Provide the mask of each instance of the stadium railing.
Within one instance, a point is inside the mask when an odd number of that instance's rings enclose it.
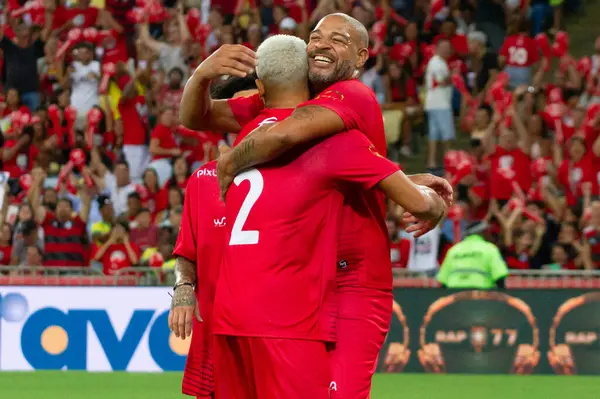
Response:
[[[510,270],[510,274],[506,280],[506,287],[509,289],[600,289],[600,270]],[[404,269],[393,269],[394,281],[394,287],[401,288],[436,288],[441,286],[437,280],[429,273],[417,272]]]
[[[50,267],[0,266],[0,286],[15,285],[40,286],[142,286],[173,285],[175,278],[172,270],[141,266],[124,268],[116,271],[114,275],[105,275],[99,270],[89,267]],[[600,289],[600,270],[582,270],[578,271],[562,270],[511,270],[509,276],[506,280],[506,286],[510,289]],[[431,274],[403,269],[393,269],[394,287],[401,288],[436,288],[440,286],[435,277]]]

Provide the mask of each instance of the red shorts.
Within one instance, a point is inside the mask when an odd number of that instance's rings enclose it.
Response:
[[[205,323],[197,322],[194,318],[191,341],[183,376],[182,387],[182,394],[193,396],[200,398],[209,398],[214,392],[213,361],[213,342],[212,335],[208,332],[209,326]]]
[[[332,354],[332,381],[330,385],[332,399],[365,399],[369,397],[372,377],[376,369],[379,354],[390,326],[392,310],[393,298],[392,293],[362,288],[346,288],[338,290],[339,311],[337,322],[337,342]]]
[[[324,342],[303,340],[247,337],[216,335],[215,340],[215,396],[220,399],[329,399],[330,365],[330,355]]]

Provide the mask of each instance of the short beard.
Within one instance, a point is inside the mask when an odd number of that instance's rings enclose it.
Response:
[[[311,86],[311,90],[313,94],[317,94],[321,92],[333,84],[340,81],[352,79],[355,69],[351,61],[346,60],[340,62],[338,68],[329,75],[324,75],[312,73],[309,69],[309,82]]]

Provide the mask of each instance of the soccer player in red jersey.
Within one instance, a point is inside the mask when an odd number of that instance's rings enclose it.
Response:
[[[204,399],[214,397],[213,357],[211,328],[214,291],[225,241],[225,206],[219,198],[219,189],[216,177],[216,162],[210,162],[197,169],[190,178],[186,191],[181,226],[174,251],[177,260],[175,266],[176,280],[171,312],[169,316],[169,325],[177,337],[186,338],[193,332],[182,383],[182,390],[184,394]],[[212,95],[218,98],[228,98],[254,94],[256,90],[254,78],[231,78],[216,87]]]
[[[381,112],[373,92],[354,78],[368,56],[368,37],[365,28],[357,21],[343,14],[333,14],[324,18],[313,32],[308,48],[310,81],[313,91],[321,94],[297,108],[291,116],[268,131],[258,130],[233,151],[220,159],[223,169],[221,174],[227,186],[239,170],[274,159],[287,151],[304,143],[355,127],[366,134],[380,154],[385,154],[386,148]],[[385,224],[385,209],[382,195],[371,190],[361,193],[356,192],[348,196],[339,241],[339,284],[340,294],[336,354],[341,359],[334,368],[335,391],[332,395],[354,399],[367,397],[378,353],[388,329],[391,312],[391,296],[392,280],[389,253],[389,244]],[[181,121],[190,129],[214,128],[241,131],[240,121],[249,121],[265,107],[257,96],[241,100],[217,101],[210,99],[207,92],[210,80],[224,74],[244,76],[256,66],[256,55],[244,46],[223,46],[197,68],[187,84],[180,111]],[[451,197],[451,189],[446,182],[427,175],[410,176],[413,182],[430,186],[442,192],[446,198]],[[424,232],[422,224],[409,227],[409,231]],[[354,332],[361,331],[361,337]]]
[[[335,341],[337,335],[336,262],[338,258],[337,244],[343,205],[343,195],[377,186],[408,210],[428,220],[437,219],[446,207],[442,199],[430,189],[426,192],[411,182],[394,164],[377,153],[376,149],[362,133],[353,130],[317,142],[314,146],[290,153],[265,167],[249,170],[238,176],[227,196],[226,215],[231,231],[217,286],[214,313],[216,388],[216,396],[243,398],[329,398],[330,379],[329,356],[326,343]],[[296,37],[278,35],[268,39],[258,48],[257,84],[265,102],[274,109],[265,109],[263,118],[274,119],[274,112],[297,104],[308,96],[306,51],[304,42]]]

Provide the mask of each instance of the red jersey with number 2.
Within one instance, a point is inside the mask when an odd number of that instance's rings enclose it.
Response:
[[[183,384],[183,393],[192,396],[202,397],[210,395],[213,391],[213,384],[212,341],[210,333],[212,326],[214,294],[222,258],[226,235],[225,205],[220,199],[219,187],[216,176],[216,162],[210,162],[197,169],[190,177],[185,194],[184,209],[179,233],[173,254],[187,259],[197,264],[197,289],[196,293],[203,322],[199,323],[194,319],[192,339],[184,373]]]
[[[341,192],[349,183],[356,183],[356,190],[369,190],[380,181],[398,170],[397,166],[380,155],[362,133],[355,130],[332,136],[312,146],[293,150],[277,160],[257,169],[251,169],[237,176],[227,193],[226,212],[230,233],[216,292],[214,314],[214,333],[225,335],[335,341],[337,311],[335,271],[339,222],[342,214],[343,198]]]
[[[390,255],[390,244],[385,221],[385,197],[379,190],[370,190],[359,192],[354,191],[345,197],[344,214],[338,240],[338,260],[340,264],[338,283],[340,287],[362,287],[388,290],[392,290],[392,277]],[[379,104],[372,90],[357,80],[348,80],[335,83],[312,99],[299,106],[320,106],[335,112],[344,122],[347,130],[355,129],[364,133],[379,153],[385,156],[387,148],[382,115]],[[259,95],[229,100],[230,107],[237,121],[242,125],[256,117],[264,106]],[[364,241],[365,235],[371,238]],[[347,156],[353,156],[349,151]]]

